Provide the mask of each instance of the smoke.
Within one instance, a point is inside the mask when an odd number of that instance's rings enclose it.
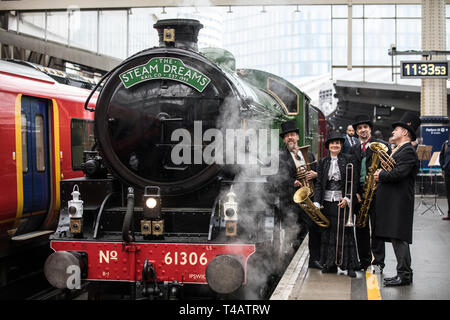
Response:
[[[290,260],[295,253],[293,244],[301,227],[297,224],[297,212],[283,212],[283,220],[281,232],[273,232],[281,222],[273,215],[278,212],[276,206],[280,207],[276,192],[280,184],[278,170],[272,172],[268,175],[263,174],[263,167],[276,163],[278,169],[279,141],[278,130],[275,130],[275,136],[270,134],[273,121],[277,119],[275,114],[257,119],[251,116],[247,118],[243,117],[243,103],[236,100],[236,96],[232,95],[225,99],[221,109],[221,113],[218,117],[216,127],[224,132],[228,129],[245,128],[245,134],[232,137],[236,143],[223,142],[229,146],[233,146],[233,150],[229,147],[225,148],[227,158],[231,153],[237,159],[248,159],[244,165],[239,162],[234,167],[233,191],[236,195],[235,199],[238,204],[238,235],[243,242],[250,243],[256,242],[261,243],[265,239],[273,237],[276,248],[272,251],[250,257],[247,266],[247,284],[244,299],[256,299],[261,298],[261,292],[270,281],[270,277],[277,272],[281,276]],[[228,200],[227,195],[230,189],[226,187],[219,196],[223,203]],[[266,134],[266,153],[261,151],[261,141],[260,136]]]

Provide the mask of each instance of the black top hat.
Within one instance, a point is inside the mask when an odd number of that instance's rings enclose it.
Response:
[[[369,116],[365,114],[361,114],[361,115],[356,116],[355,121],[352,125],[355,131],[356,131],[359,124],[368,124],[372,130],[373,128],[373,124]]]
[[[329,146],[329,143],[333,141],[339,140],[341,143],[341,145],[343,145],[345,141],[345,139],[341,134],[336,132],[332,132],[329,136],[325,142],[325,146],[328,150]]]
[[[289,120],[281,124],[282,133],[281,131],[280,136],[283,139],[285,134],[291,132],[297,132],[295,133],[299,134],[299,129],[297,129],[295,120]]]
[[[399,121],[392,124],[392,126],[395,130],[395,127],[400,126],[408,130],[411,135],[412,139],[412,141],[416,140],[417,137],[416,132],[419,127],[421,123],[421,121],[419,117],[413,113],[409,112],[405,112],[402,117]]]

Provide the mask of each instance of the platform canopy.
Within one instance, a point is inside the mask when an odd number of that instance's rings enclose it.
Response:
[[[392,130],[391,124],[400,119],[404,112],[408,111],[413,112],[419,116],[421,96],[421,86],[416,86],[381,83],[337,80],[334,84],[335,92],[335,97],[338,101],[336,111],[329,116],[329,120],[337,130],[340,126],[344,131],[347,126],[355,121],[356,116],[360,114],[367,114],[374,117],[374,130],[381,130],[386,137]],[[450,102],[450,89],[447,89],[447,101]]]

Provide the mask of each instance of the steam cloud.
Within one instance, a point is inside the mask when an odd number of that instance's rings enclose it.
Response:
[[[274,161],[278,162],[278,149],[279,137],[277,133],[276,139],[267,139],[268,143],[275,144],[275,154],[269,153],[266,159],[258,159],[257,164],[237,165],[238,169],[236,170],[233,182],[233,191],[236,195],[236,201],[238,205],[238,228],[240,232],[240,237],[245,239],[249,242],[260,240],[266,235],[260,233],[264,229],[266,233],[273,231],[275,221],[267,214],[264,220],[262,216],[266,211],[270,212],[273,206],[276,199],[273,188],[267,188],[266,179],[271,181],[271,186],[278,186],[280,178],[277,173],[267,176],[262,175],[261,166]],[[297,214],[293,212],[283,212],[284,220],[282,224],[281,236],[280,260],[269,254],[261,257],[247,269],[247,283],[251,284],[245,292],[244,299],[260,299],[259,291],[267,282],[274,271],[283,272],[288,263],[287,258],[292,257],[295,253],[292,245],[295,240],[300,227],[297,223]],[[261,128],[270,128],[272,121],[277,119],[268,117],[255,120],[251,117],[243,121],[240,102],[233,96],[226,98],[221,108],[221,113],[218,117],[216,127],[225,132],[226,129],[245,125],[245,130],[253,130],[259,133]],[[251,137],[246,144],[242,143],[236,148],[234,156],[249,158],[261,156],[261,152],[257,153],[256,149],[249,146]],[[227,200],[229,189],[223,190],[219,197],[223,202]],[[236,137],[241,140],[246,137]],[[273,149],[268,146],[269,151]]]

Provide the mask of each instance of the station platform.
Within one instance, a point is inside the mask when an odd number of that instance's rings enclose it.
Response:
[[[374,274],[370,268],[366,272],[358,271],[356,278],[351,278],[346,275],[346,271],[340,271],[336,274],[322,274],[320,270],[308,268],[308,262],[309,254],[306,237],[271,296],[269,300],[450,300],[450,278],[447,273],[450,265],[450,221],[443,221],[440,209],[446,217],[448,209],[446,197],[441,196],[437,198],[426,196],[416,195],[413,229],[413,242],[410,246],[414,281],[411,285],[398,287],[383,287],[383,277],[391,277],[396,275],[396,261],[391,242],[386,244],[386,251],[385,268],[382,274]]]

